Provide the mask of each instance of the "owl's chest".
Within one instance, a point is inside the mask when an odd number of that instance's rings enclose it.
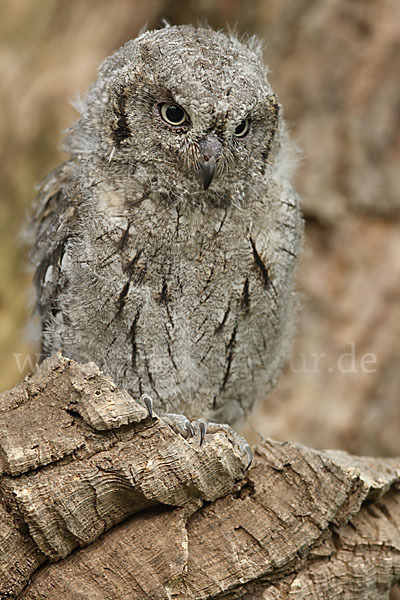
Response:
[[[156,287],[162,279],[163,288],[169,287],[172,293],[174,288],[177,295],[189,301],[192,306],[208,300],[217,295],[224,295],[223,289],[233,289],[244,277],[249,270],[251,257],[248,227],[243,223],[239,226],[224,213],[215,213],[211,215],[199,215],[193,218],[180,218],[180,222],[161,221],[156,231],[152,230],[147,237],[149,244],[144,244],[143,256],[145,257],[149,284]]]
[[[252,262],[251,241],[251,225],[248,219],[239,217],[229,209],[215,209],[208,212],[202,211],[183,213],[172,207],[168,210],[158,211],[153,206],[145,206],[130,218],[118,216],[112,218],[108,215],[101,225],[98,220],[92,231],[88,231],[84,234],[91,237],[92,256],[96,258],[95,269],[102,279],[112,279],[129,282],[130,289],[135,287],[147,289],[149,293],[162,296],[173,293],[182,299],[189,294],[192,302],[197,302],[204,291],[208,294],[211,288],[226,286],[234,287],[241,282],[249,271]]]

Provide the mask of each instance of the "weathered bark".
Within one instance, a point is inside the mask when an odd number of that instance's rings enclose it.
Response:
[[[274,599],[278,598],[383,599],[400,577],[400,460],[353,457],[345,453],[330,451],[321,452],[297,445],[266,440],[256,449],[255,466],[244,476],[247,458],[227,432],[207,434],[205,444],[200,447],[196,436],[188,441],[173,432],[162,419],[149,417],[146,409],[101,374],[93,363],[84,366],[59,356],[45,361],[39,371],[21,385],[0,397],[0,467],[3,474],[0,485],[0,597],[36,600],[62,598],[67,600],[115,598],[192,599],[231,598]]]

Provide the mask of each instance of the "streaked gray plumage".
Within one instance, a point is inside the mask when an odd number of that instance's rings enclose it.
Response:
[[[136,398],[145,392],[153,398],[155,411],[185,414],[190,420],[201,417],[230,424],[247,414],[257,396],[267,391],[275,383],[286,356],[293,327],[294,308],[293,271],[303,229],[296,196],[288,180],[289,146],[278,101],[268,82],[258,46],[253,40],[242,44],[236,37],[201,28],[169,27],[144,33],[108,57],[100,66],[98,78],[80,104],[81,118],[69,129],[65,143],[71,159],[48,176],[41,189],[35,214],[35,243],[32,255],[36,268],[37,304],[41,318],[43,356],[59,351],[81,362],[93,360]]]

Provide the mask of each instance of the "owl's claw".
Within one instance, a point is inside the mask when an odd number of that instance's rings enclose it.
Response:
[[[187,419],[186,418],[185,427],[188,432],[190,436],[190,437],[194,437],[195,433],[192,423]]]
[[[181,435],[186,439],[189,437],[194,437],[195,433],[194,427],[187,417],[183,415],[168,413],[162,414],[162,419],[177,433]]]
[[[207,422],[203,421],[204,420],[199,420],[198,423],[200,431],[200,441],[199,445],[202,446],[207,429]]]
[[[246,443],[246,444],[243,449],[244,449],[248,456],[248,463],[246,467],[245,471],[248,471],[250,468],[252,464],[253,460],[253,453],[251,448],[249,444]]]
[[[148,394],[144,393],[141,397],[140,399],[145,405],[148,411],[149,417],[152,418],[153,416],[153,401],[151,397]]]

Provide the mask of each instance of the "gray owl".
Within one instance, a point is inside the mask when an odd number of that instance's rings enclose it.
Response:
[[[49,175],[42,185],[35,212],[35,242],[32,255],[36,268],[35,283],[42,330],[42,351],[44,358],[58,351],[80,362],[93,361],[135,398],[148,394],[159,412],[185,415],[190,421],[201,418],[230,425],[247,414],[257,397],[273,387],[287,355],[296,301],[293,286],[294,268],[302,234],[302,224],[297,197],[288,179],[290,150],[278,100],[268,82],[257,43],[203,28],[167,26],[161,30],[145,32],[123,46],[101,64],[97,79],[79,104],[80,118],[67,132],[65,146],[71,158]]]

